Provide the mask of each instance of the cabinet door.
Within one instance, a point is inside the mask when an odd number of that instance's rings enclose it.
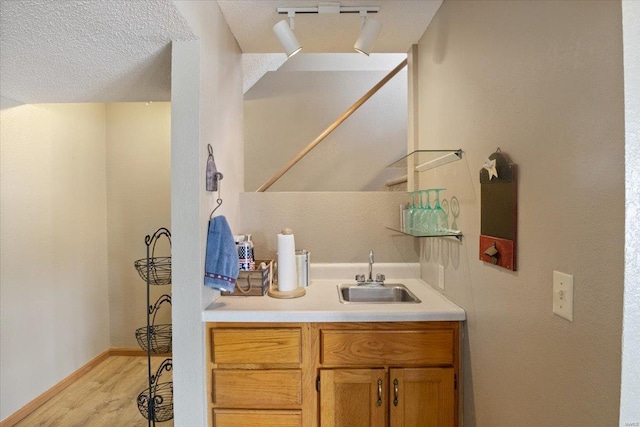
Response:
[[[320,427],[385,427],[386,415],[388,406],[387,397],[389,393],[385,369],[325,369],[320,371]]]
[[[455,417],[454,368],[418,368],[414,369],[390,369],[390,427],[454,427]]]

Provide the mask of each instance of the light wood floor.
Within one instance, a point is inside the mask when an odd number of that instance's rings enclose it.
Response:
[[[137,395],[147,388],[147,357],[125,356],[111,356],[49,401],[14,426],[19,427],[88,427],[143,427],[148,425],[146,420],[139,411],[137,405]],[[164,359],[160,357],[152,357],[153,373]],[[171,372],[163,372],[159,382],[171,381]],[[173,421],[157,424],[158,426],[167,427],[173,426]]]

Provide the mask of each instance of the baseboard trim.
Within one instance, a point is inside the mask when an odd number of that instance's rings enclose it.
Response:
[[[110,356],[135,356],[146,357],[147,355],[146,351],[140,349],[118,348],[111,348],[110,351]],[[172,353],[160,353],[158,354],[152,354],[152,357],[171,357]]]
[[[56,395],[68,387],[98,365],[111,356],[146,356],[146,352],[138,349],[114,348],[110,348],[101,353],[93,359],[52,387],[28,403],[17,411],[0,422],[0,427],[12,427]],[[164,357],[171,356],[170,355],[156,355]]]

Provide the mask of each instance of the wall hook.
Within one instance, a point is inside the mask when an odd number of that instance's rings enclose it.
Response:
[[[208,143],[208,151],[209,153],[207,161],[206,172],[206,190],[212,192],[218,190],[218,185],[223,176],[217,169],[214,158],[212,146]]]
[[[212,217],[216,210],[220,207],[222,203],[221,192],[221,187],[220,182],[223,178],[223,174],[219,172],[216,167],[213,152],[212,146],[208,144],[208,155],[206,171],[206,190],[212,192],[217,191],[216,207],[212,211],[210,215],[210,220]]]

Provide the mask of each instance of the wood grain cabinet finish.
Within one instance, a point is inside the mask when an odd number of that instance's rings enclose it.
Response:
[[[368,426],[395,427],[454,427],[458,425],[458,398],[457,382],[459,363],[459,322],[398,322],[394,323],[370,323],[320,324],[315,326],[319,336],[320,406],[319,411],[320,427],[364,427]]]
[[[320,427],[383,427],[387,425],[394,427],[447,427],[455,425],[455,397],[453,368],[393,368],[387,374],[384,369],[324,369],[320,371],[321,394],[320,407]]]
[[[301,364],[301,330],[289,328],[285,329],[244,329],[232,328],[230,329],[211,329],[212,355],[212,362],[218,364],[284,364],[288,363]]]
[[[351,322],[347,323],[207,323],[209,372],[208,381],[210,414],[209,427],[456,427],[459,421],[459,322]]]
[[[387,406],[388,402],[387,375],[384,369],[321,369],[320,374],[320,382],[321,386],[320,397],[321,427],[384,427],[386,423]]]
[[[343,366],[369,364],[396,365],[420,365],[424,366],[439,365],[451,365],[454,361],[454,330],[447,329],[431,331],[417,330],[393,331],[377,331],[373,330],[361,331],[349,331],[321,330],[321,363],[327,365],[339,365]]]
[[[216,427],[302,427],[302,416],[301,411],[280,411],[258,410],[236,410],[214,409],[213,414],[213,422]]]
[[[390,394],[390,426],[423,427],[455,426],[455,379],[454,368],[420,368],[414,369],[408,368],[406,369],[391,369],[389,377]]]
[[[214,427],[314,427],[315,376],[309,348],[310,336],[310,324],[276,323],[207,323],[209,374],[208,379],[210,415],[209,426]]]

